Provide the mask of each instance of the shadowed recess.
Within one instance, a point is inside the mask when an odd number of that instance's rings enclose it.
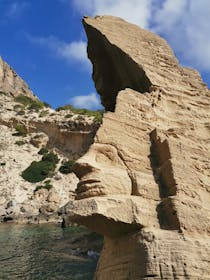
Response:
[[[93,72],[92,76],[95,83],[96,90],[97,90],[101,97],[101,101],[106,111],[115,111],[116,98],[119,91],[126,88],[130,88],[139,92],[143,93],[148,92],[151,85],[151,83],[142,67],[133,60],[128,55],[115,45],[113,45],[97,30],[89,25],[83,20],[83,24],[88,38],[88,56],[91,61],[93,65]]]

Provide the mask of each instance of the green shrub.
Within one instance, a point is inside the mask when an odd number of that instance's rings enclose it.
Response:
[[[55,165],[59,162],[59,159],[57,155],[52,152],[48,152],[50,153],[45,153],[42,158],[42,162],[43,161],[49,162]]]
[[[90,116],[90,117],[94,117],[94,121],[98,123],[101,123],[102,121],[104,110],[89,110],[84,108],[80,109],[75,108],[71,105],[70,104],[66,104],[66,105],[58,107],[56,110],[57,111],[66,110],[70,110],[74,113],[76,114]]]
[[[44,107],[44,103],[40,101],[37,99],[33,99],[29,97],[22,94],[21,94],[16,97],[15,98],[14,100],[19,103],[20,103],[26,107],[31,110],[39,111],[40,109]]]
[[[39,117],[43,117],[47,116],[49,112],[47,111],[49,110],[44,110],[40,112]]]
[[[44,185],[40,185],[35,188],[34,193],[39,190],[42,189],[47,189],[49,191],[53,186],[54,185],[50,184],[50,180],[48,180],[44,182]]]
[[[55,165],[47,161],[33,161],[29,167],[25,169],[22,173],[22,177],[27,181],[34,183],[42,181],[51,175],[55,168]]]
[[[65,118],[70,118],[74,115],[72,114],[69,114],[65,115]]]
[[[42,147],[38,152],[38,154],[43,155],[48,153],[48,149],[46,147]]]
[[[85,120],[85,116],[81,115],[78,115],[75,120],[80,121],[84,121]]]
[[[56,108],[56,111],[69,110],[71,110],[73,113],[73,106],[69,104],[65,104],[67,105],[61,106]]]
[[[15,144],[19,146],[21,146],[25,144],[27,142],[23,141],[19,140],[21,141],[16,141]]]
[[[102,123],[103,116],[104,112],[104,110],[97,110],[99,111],[94,111],[94,118],[95,116],[94,121],[97,123]]]
[[[33,183],[42,181],[48,177],[52,177],[53,175],[53,173],[56,167],[56,165],[59,161],[58,156],[52,152],[51,152],[43,155],[42,160],[37,162],[38,161],[33,161],[29,167],[25,169],[22,173],[22,177],[26,180]]]
[[[15,128],[17,132],[12,135],[17,136],[21,136],[25,137],[26,136],[28,132],[26,126],[22,124],[17,124],[15,127]]]
[[[28,107],[29,110],[35,110],[37,112],[44,107],[44,104],[40,101],[36,100],[38,101],[33,101]]]
[[[18,96],[14,98],[15,102],[17,102],[23,104],[25,107],[31,104],[33,100],[29,97],[22,94],[18,95]]]
[[[44,106],[44,107],[49,108],[51,108],[51,105],[49,103],[45,102],[43,102]]]
[[[63,161],[61,167],[60,165],[59,171],[64,174],[67,174],[72,172],[73,168],[73,166],[75,162],[71,160],[67,160],[69,161]]]

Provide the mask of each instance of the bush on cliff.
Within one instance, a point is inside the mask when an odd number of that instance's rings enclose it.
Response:
[[[69,161],[63,161],[61,167],[60,165],[59,171],[64,174],[67,174],[72,172],[73,168],[73,166],[75,162],[71,160],[67,160]]]
[[[48,153],[48,149],[46,147],[42,147],[38,152],[38,154],[43,155]]]
[[[69,104],[67,104],[63,106],[57,108],[56,111],[69,110],[73,112],[75,114],[84,115],[92,117],[94,117],[94,120],[97,122],[101,122],[102,120],[104,111],[102,110],[89,110],[84,108],[80,109],[78,109]]]
[[[56,167],[56,165],[59,161],[58,156],[55,154],[51,152],[50,153],[44,154],[41,161],[33,161],[29,167],[25,169],[22,173],[22,177],[27,181],[34,183],[42,181],[48,177],[52,176],[54,171]]]
[[[54,153],[52,152],[48,152],[50,153],[45,153],[42,158],[42,161],[47,162],[49,162],[56,166],[56,165],[59,161],[59,160],[58,156]]]
[[[45,107],[45,103],[42,102],[37,99],[33,99],[29,97],[22,94],[21,94],[16,97],[15,98],[15,102],[21,103],[25,108],[26,106],[29,110],[33,110],[38,111],[44,107]]]
[[[51,183],[50,180],[46,180],[44,183],[44,185],[39,185],[35,188],[34,193],[39,190],[42,189],[47,189],[49,191],[53,186],[53,185],[49,183]]]
[[[25,125],[21,124],[17,124],[15,127],[16,131],[17,132],[12,135],[17,136],[21,136],[25,137],[27,135],[28,131]]]

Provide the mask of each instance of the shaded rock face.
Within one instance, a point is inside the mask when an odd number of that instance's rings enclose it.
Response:
[[[170,48],[165,41],[152,33],[141,29],[118,18],[103,16],[105,17],[87,18],[83,20],[88,39],[88,52],[93,65],[93,78],[107,110],[114,111],[105,113],[102,126],[98,130],[93,143],[86,154],[76,162],[75,171],[80,180],[76,190],[76,201],[69,203],[66,207],[66,220],[83,224],[105,236],[104,246],[98,263],[95,279],[208,279],[210,272],[209,264],[210,246],[210,130],[209,122],[210,116],[209,100],[210,96],[209,90],[202,81],[198,71],[180,67]],[[125,74],[126,69],[133,69],[129,73]],[[138,85],[137,72],[141,86]],[[112,77],[109,83],[110,73]]]
[[[16,96],[20,94],[23,94],[31,98],[36,98],[33,93],[28,86],[17,74],[0,56],[0,92],[6,93],[11,95]]]
[[[106,110],[110,111],[114,111],[116,101],[116,97],[119,91],[128,87],[143,93],[148,91],[151,84],[143,69],[122,50],[122,49],[115,45],[112,45],[108,39],[104,36],[96,29],[91,26],[86,24],[85,20],[83,20],[84,26],[87,31],[88,41],[89,39],[88,51],[88,55],[91,60],[93,64],[93,79],[95,82],[96,90],[100,93],[102,102]]]

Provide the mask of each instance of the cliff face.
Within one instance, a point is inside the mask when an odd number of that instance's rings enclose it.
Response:
[[[79,222],[104,235],[104,246],[98,264],[95,279],[208,279],[210,272],[209,264],[210,248],[210,127],[210,109],[209,105],[210,93],[197,71],[181,67],[165,40],[152,33],[115,17],[103,16],[94,18],[85,17],[83,22],[88,38],[88,54],[93,64],[93,79],[107,112],[104,116],[102,125],[97,132],[94,142],[84,156],[76,162],[75,171],[80,180],[76,190],[76,201],[70,203],[66,206],[67,220]]]
[[[28,86],[17,74],[0,56],[0,92],[4,92],[5,93],[10,94],[13,96],[18,96],[19,94],[23,94],[31,98],[36,98],[33,93]]]
[[[24,81],[4,61],[0,59],[0,222],[10,220],[21,222],[45,222],[59,219],[56,215],[58,209],[74,198],[74,193],[78,180],[74,173],[64,174],[58,170],[62,166],[63,162],[73,161],[85,153],[89,146],[93,141],[94,136],[99,124],[95,122],[93,117],[75,114],[71,110],[59,111],[59,112],[47,107],[33,95]],[[39,152],[41,148],[46,148],[58,156],[59,160],[54,171],[45,180],[41,180],[37,182],[30,182],[24,179],[21,174],[25,170],[35,161],[40,162],[43,156]],[[45,173],[44,168],[41,172]]]

